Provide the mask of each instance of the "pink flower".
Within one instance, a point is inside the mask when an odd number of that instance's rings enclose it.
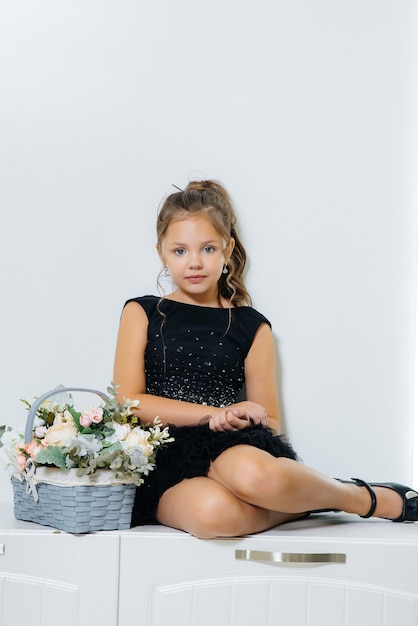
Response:
[[[80,424],[85,428],[90,427],[92,423],[99,424],[103,419],[103,409],[100,407],[96,407],[84,413],[80,418]]]
[[[103,410],[101,407],[97,407],[93,409],[90,412],[92,416],[92,422],[96,424],[100,423],[103,419]]]
[[[43,448],[37,442],[33,440],[33,441],[27,444],[26,443],[25,450],[26,454],[30,456],[33,459],[35,459],[37,454]]]
[[[33,440],[31,442],[25,445],[25,452],[30,456],[31,456],[34,448],[38,446],[37,442]]]
[[[80,425],[85,428],[89,428],[91,426],[92,422],[92,418],[89,411],[86,413],[82,414],[80,418]]]
[[[25,469],[27,458],[22,454],[20,454],[16,456],[16,462],[20,471],[22,471]]]
[[[44,426],[40,426],[35,429],[34,434],[36,438],[41,439],[44,437],[47,431],[47,428]]]

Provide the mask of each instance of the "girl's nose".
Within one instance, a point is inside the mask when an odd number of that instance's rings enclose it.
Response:
[[[194,267],[192,268],[198,267],[202,267],[202,261],[200,253],[192,253],[194,254],[190,255],[189,260],[190,267]]]

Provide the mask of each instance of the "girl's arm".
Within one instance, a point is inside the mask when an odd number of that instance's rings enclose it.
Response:
[[[276,377],[275,357],[275,353],[272,333],[270,327],[266,324],[262,324],[256,334],[249,352],[245,361],[245,370],[246,392],[247,399],[264,407],[267,413],[268,426],[277,434],[280,430],[280,416],[278,400]]]

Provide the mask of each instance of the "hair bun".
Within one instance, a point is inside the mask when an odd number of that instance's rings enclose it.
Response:
[[[202,180],[190,181],[186,187],[185,191],[192,190],[200,191],[204,191],[209,189],[221,193],[224,189],[223,185],[217,181],[208,179],[209,180]]]
[[[190,181],[184,191],[187,195],[188,191],[202,192],[204,201],[211,202],[211,196],[213,199],[213,194],[224,203],[226,212],[229,213],[229,207],[232,207],[232,201],[225,187],[219,181],[211,179],[202,180]],[[231,216],[235,215],[233,209],[231,209]],[[233,216],[233,222],[236,220]]]

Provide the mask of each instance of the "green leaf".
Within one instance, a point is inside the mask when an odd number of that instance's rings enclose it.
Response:
[[[90,427],[82,427],[80,424],[79,432],[84,435],[90,434],[94,434],[95,431]]]
[[[67,409],[73,418],[75,424],[79,432],[80,432],[84,429],[83,428],[80,424],[80,418],[82,414],[80,412],[76,411],[72,405],[67,405]]]
[[[121,443],[118,441],[110,445],[106,445],[106,441],[104,439],[103,444],[103,449],[107,451],[107,453],[108,453],[112,454],[113,452],[118,451],[123,449]]]
[[[41,451],[36,455],[35,464],[48,465],[53,465],[60,468],[65,469],[67,468],[66,463],[66,456],[63,452],[61,448],[57,446],[49,446]]]

